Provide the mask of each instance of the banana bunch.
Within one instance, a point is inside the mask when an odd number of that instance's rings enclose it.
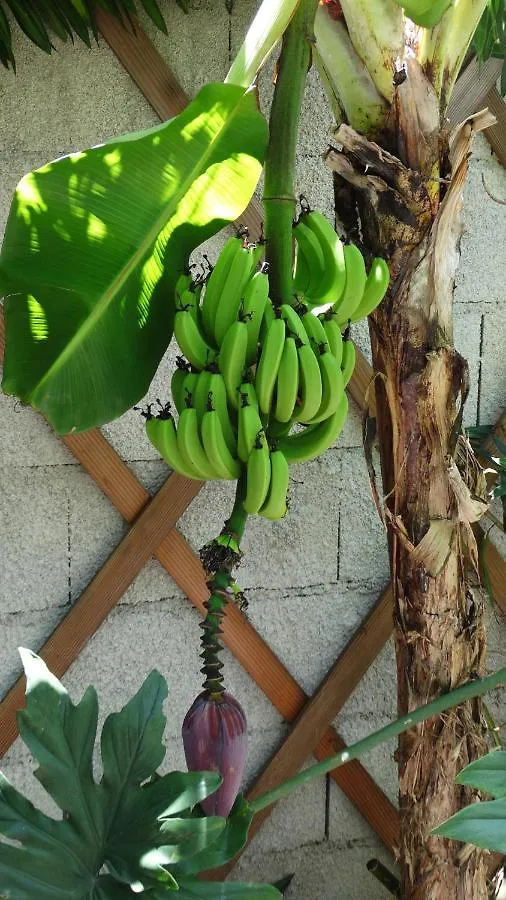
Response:
[[[349,336],[349,323],[367,314],[378,304],[388,285],[384,260],[375,260],[368,277],[362,257],[356,246],[343,247],[328,220],[316,212],[305,213],[294,227],[297,254],[293,277],[297,292],[292,304],[273,305],[269,297],[269,284],[261,246],[247,245],[240,237],[229,238],[204,286],[184,273],[177,282],[174,334],[182,352],[171,380],[172,401],[178,416],[177,424],[168,403],[155,418],[148,410],[146,429],[150,441],[172,469],[189,478],[234,480],[244,476],[244,506],[247,512],[276,520],[286,515],[290,464],[311,460],[330,447],[343,428],[349,406],[345,389],[355,365],[355,347]]]
[[[340,328],[344,328],[348,325],[368,316],[381,302],[389,283],[389,270],[384,260],[380,258],[374,259],[368,274],[362,254],[356,245],[342,243],[331,224],[319,211],[306,209],[302,213],[293,229],[296,249],[296,258],[293,279],[294,295],[298,301],[307,304],[310,308],[331,306]]]

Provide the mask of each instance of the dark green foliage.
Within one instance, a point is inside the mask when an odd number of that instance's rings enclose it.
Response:
[[[216,773],[192,773],[174,772],[161,776],[155,774],[165,755],[162,739],[165,723],[162,706],[168,692],[164,678],[155,670],[121,711],[106,718],[101,738],[102,777],[98,783],[93,774],[93,759],[98,717],[98,702],[95,690],[90,687],[75,706],[64,688],[36,655],[24,649],[22,656],[27,678],[26,708],[17,715],[20,735],[39,765],[34,774],[62,811],[61,819],[50,818],[38,810],[0,774],[0,832],[13,843],[0,843],[0,897],[15,900],[129,900],[140,894],[158,900],[177,890],[179,898],[240,898],[272,900],[281,895],[271,886],[207,883],[192,877],[202,869],[217,866],[231,859],[244,844],[253,813],[242,798],[229,819],[202,816],[198,803],[218,788],[221,777]]]
[[[490,0],[473,38],[473,46],[479,61],[485,61],[491,57],[506,60],[506,0]],[[503,62],[501,81],[501,92],[506,94],[506,62]]]
[[[12,51],[11,28],[5,12],[9,11],[17,24],[36,46],[47,53],[52,53],[51,33],[63,40],[77,36],[89,46],[91,45],[91,36],[98,36],[93,17],[93,3],[89,0],[20,0],[0,0],[0,60],[6,68],[15,68],[15,61]],[[139,0],[138,4],[133,0],[96,0],[96,4],[120,19],[128,27],[132,27],[132,15],[135,15],[137,6],[141,7],[160,30],[167,34],[166,25],[158,3],[154,0]],[[188,0],[175,0],[182,9],[188,11]]]

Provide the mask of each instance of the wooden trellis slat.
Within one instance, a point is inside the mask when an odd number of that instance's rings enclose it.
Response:
[[[198,558],[181,535],[173,527],[175,520],[170,508],[178,518],[200,489],[201,483],[172,474],[153,500],[134,475],[97,429],[82,434],[65,436],[61,439],[126,519],[135,524],[99,573],[40,650],[41,655],[57,675],[63,675],[151,555],[155,555],[200,612],[205,614],[204,603],[208,595],[204,574]],[[236,607],[229,606],[223,626],[225,643],[267,696],[286,721],[292,721],[304,706],[307,697],[299,685]],[[334,779],[390,848],[397,828],[396,811],[381,790],[358,762],[333,772]],[[24,703],[24,678],[19,678],[0,704],[0,755],[4,754],[17,735],[15,713]],[[346,745],[332,728],[328,728],[314,751],[319,760],[342,748]],[[125,573],[125,557],[131,552],[136,559],[129,564],[130,580]],[[3,316],[0,315],[0,363],[3,356]],[[175,511],[170,489],[171,483],[176,489],[179,506]],[[164,494],[152,515],[151,508],[163,490]],[[313,745],[308,745],[303,758],[310,753]],[[139,550],[131,537],[144,545]],[[150,539],[156,529],[157,541]]]

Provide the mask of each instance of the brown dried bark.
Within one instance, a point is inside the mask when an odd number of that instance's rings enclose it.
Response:
[[[467,392],[467,364],[452,346],[452,297],[459,250],[461,201],[472,131],[487,126],[487,115],[465,124],[450,141],[441,128],[433,90],[414,60],[410,63],[407,81],[397,89],[390,132],[382,148],[343,125],[335,135],[340,149],[327,152],[327,163],[335,171],[338,196],[359,209],[364,249],[371,255],[387,255],[392,276],[390,291],[370,325],[374,361],[378,428],[395,606],[394,616],[399,714],[404,714],[483,671],[485,647],[482,607],[467,588],[466,573],[473,548],[469,522],[481,512],[474,507],[454,460],[462,408]],[[487,897],[485,854],[431,835],[431,829],[473,799],[473,793],[454,784],[457,771],[486,751],[479,704],[473,701],[402,735],[398,750],[401,827],[400,850],[404,899],[479,900]]]

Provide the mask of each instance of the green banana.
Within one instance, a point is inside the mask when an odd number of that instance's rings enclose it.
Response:
[[[293,228],[293,235],[297,244],[298,249],[302,252],[309,274],[309,280],[306,290],[306,296],[313,298],[321,298],[320,286],[324,280],[325,270],[325,262],[322,248],[319,240],[309,227],[305,224],[305,220],[301,218]]]
[[[232,455],[229,450],[226,442],[218,413],[215,409],[208,409],[203,415],[201,430],[203,447],[209,461],[214,469],[223,480],[234,480],[239,477],[241,469],[240,463]]]
[[[270,325],[261,352],[259,363],[257,367],[255,379],[255,387],[259,403],[260,410],[265,414],[269,413],[271,405],[274,387],[277,376],[285,341],[285,321],[281,318],[275,318]]]
[[[227,392],[224,379],[222,373],[212,373],[209,384],[209,393],[213,406],[217,413],[219,418],[225,440],[230,453],[235,457],[237,450],[237,441],[234,429],[230,418],[230,414],[227,403]]]
[[[210,385],[212,374],[209,370],[204,370],[198,374],[194,390],[192,396],[192,404],[195,408],[197,413],[197,419],[200,427],[201,427],[204,415],[208,408]]]
[[[278,520],[284,517],[287,511],[287,493],[289,482],[289,468],[287,460],[283,452],[278,448],[270,453],[271,475],[269,489],[266,501],[259,511],[260,515],[267,519]]]
[[[189,470],[194,469],[198,478],[204,480],[213,480],[221,477],[208,458],[201,442],[196,409],[191,406],[186,406],[181,413],[177,430],[177,446],[184,464]]]
[[[189,269],[183,272],[178,278],[176,282],[175,288],[175,292],[176,308],[180,307],[183,293],[191,288],[193,281],[191,273]]]
[[[238,455],[242,462],[247,463],[250,454],[259,436],[264,431],[257,407],[253,404],[249,402],[248,392],[242,390],[243,386],[241,386],[240,396],[241,402],[238,413]]]
[[[287,304],[280,305],[280,311],[281,317],[286,321],[286,332],[299,339],[304,344],[310,343],[301,318],[296,310]],[[304,305],[303,309],[308,309]]]
[[[269,438],[272,438],[275,442],[279,436],[286,436],[290,431],[292,427],[294,421],[293,417],[290,421],[281,423],[275,419],[271,418],[267,429]]]
[[[296,252],[295,265],[293,275],[293,288],[297,297],[303,297],[307,292],[310,282],[310,269],[308,263],[300,246],[297,243],[296,248]]]
[[[171,396],[178,413],[181,411],[184,406],[184,398],[185,400],[184,387],[185,380],[189,372],[189,367],[180,355],[176,360],[176,368],[173,373],[171,380]]]
[[[149,439],[152,444],[170,468],[180,474],[192,479],[201,480],[193,467],[187,465],[180,452],[178,446],[176,429],[173,417],[164,415],[156,418],[148,418],[146,422],[146,432]]]
[[[346,269],[343,244],[332,225],[323,214],[316,210],[312,210],[304,215],[302,220],[320,243],[324,260],[324,274],[317,297],[313,298],[310,291],[308,296],[314,304],[314,298],[321,305],[328,303],[335,303],[339,301],[345,288],[346,276]]]
[[[297,349],[299,364],[300,390],[299,389],[300,401],[300,405],[295,408],[294,418],[299,422],[304,423],[310,421],[317,413],[320,407],[322,400],[322,386],[320,372],[317,358],[310,345],[300,345]]]
[[[246,286],[241,314],[241,319],[247,324],[247,343],[246,362],[248,366],[256,362],[260,330],[264,313],[268,299],[269,287],[268,277],[265,272],[260,271],[254,274]]]
[[[254,384],[248,381],[244,381],[240,386],[238,393],[238,399],[240,403],[253,406],[259,411],[259,404]]]
[[[322,322],[329,348],[339,364],[342,362],[343,342],[341,330],[338,324],[334,313],[332,312],[329,314],[323,314],[319,317]]]
[[[293,416],[298,393],[299,379],[299,366],[296,342],[293,337],[287,337],[285,340],[276,382],[276,395],[275,418],[281,423],[289,422]]]
[[[343,373],[344,386],[346,387],[353,373],[356,360],[356,350],[354,342],[349,338],[343,340],[343,352],[341,364],[342,373]]]
[[[271,468],[270,453],[264,432],[259,434],[247,460],[246,496],[243,501],[244,508],[248,514],[256,514],[265,502],[271,481]]]
[[[328,345],[326,333],[322,323],[318,317],[311,312],[309,312],[302,316],[302,321],[310,343],[315,353],[322,352],[328,349]]]
[[[246,367],[246,360],[248,333],[246,323],[237,319],[229,328],[223,339],[218,362],[225,384],[229,401],[232,407],[236,409],[238,405],[237,391],[243,379],[243,375]]]
[[[195,319],[190,309],[184,309],[176,312],[174,319],[174,335],[181,350],[192,365],[199,370],[203,369],[214,360],[216,356],[216,352],[207,342],[203,336]]]
[[[260,346],[264,344],[268,330],[272,322],[276,318],[276,314],[272,302],[269,300],[265,307],[260,330],[259,340]]]
[[[318,362],[322,385],[322,402],[315,417],[311,420],[311,424],[323,421],[331,416],[335,412],[339,405],[345,389],[343,375],[340,365],[329,350],[318,357]]]
[[[214,327],[214,334],[217,345],[220,346],[229,328],[237,318],[244,296],[246,286],[251,276],[253,264],[253,255],[247,248],[241,248],[232,260],[217,306]]]
[[[285,456],[289,463],[300,463],[312,460],[327,450],[335,442],[343,427],[346,419],[348,408],[348,401],[346,393],[343,393],[339,405],[334,414],[320,423],[309,426],[301,432],[278,439],[278,446]]]
[[[351,322],[353,323],[368,316],[379,304],[385,295],[389,285],[390,279],[390,273],[387,264],[383,258],[375,258],[372,263],[371,268],[366,281],[362,299],[359,305],[351,317]]]
[[[346,327],[353,314],[360,304],[363,296],[367,276],[364,261],[362,254],[356,245],[352,244],[344,245],[344,255],[346,267],[346,281],[343,293],[341,299],[336,303],[333,306],[338,322],[341,328]]]
[[[225,244],[219,255],[216,263],[207,281],[202,306],[202,317],[205,333],[208,340],[214,343],[215,319],[218,305],[232,262],[243,246],[243,239],[231,236]]]

